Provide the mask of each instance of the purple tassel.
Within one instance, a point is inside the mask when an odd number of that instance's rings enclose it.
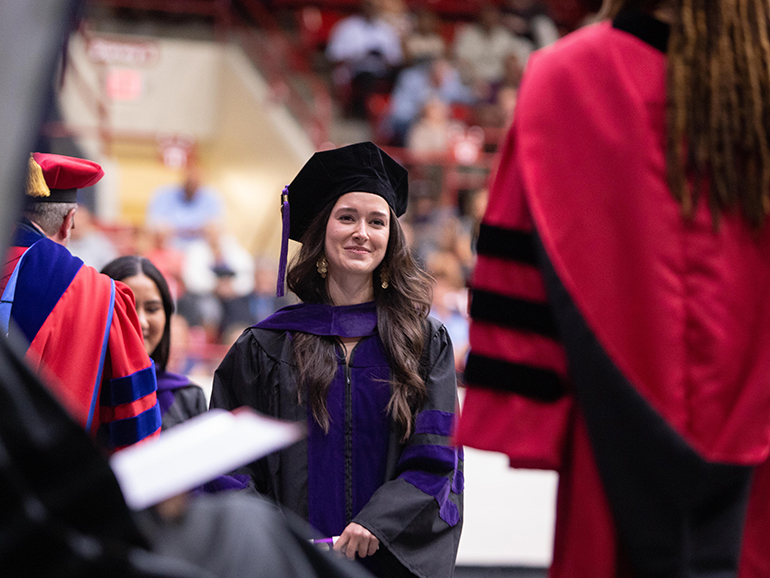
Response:
[[[289,234],[290,226],[290,213],[288,196],[289,190],[287,185],[283,190],[282,195],[282,235],[276,293],[277,297],[283,297],[285,293],[285,288],[284,290],[287,263]]]

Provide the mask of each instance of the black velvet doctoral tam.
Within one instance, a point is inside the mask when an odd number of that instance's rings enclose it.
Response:
[[[288,198],[291,209],[289,238],[296,241],[300,240],[314,217],[330,202],[349,192],[366,192],[378,195],[384,198],[397,216],[401,216],[407,208],[408,188],[407,171],[396,161],[374,144],[370,142],[363,142],[339,148],[315,153],[306,163],[288,187]]]

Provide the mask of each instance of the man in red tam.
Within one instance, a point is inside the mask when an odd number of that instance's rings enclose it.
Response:
[[[88,160],[51,154],[34,153],[30,156],[24,216],[19,224],[0,279],[0,330],[28,344],[26,358],[31,367],[46,377],[47,382],[76,421],[93,437],[97,437],[114,450],[160,434],[160,415],[156,397],[156,379],[152,363],[145,351],[132,293],[127,287],[85,265],[66,249],[75,218],[77,189],[95,184],[105,174],[98,164]]]

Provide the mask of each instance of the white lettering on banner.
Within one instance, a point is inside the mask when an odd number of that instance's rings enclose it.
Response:
[[[154,42],[134,42],[116,41],[103,38],[92,38],[87,43],[86,51],[89,59],[94,62],[110,64],[115,64],[146,67],[156,63],[160,55],[160,46]]]

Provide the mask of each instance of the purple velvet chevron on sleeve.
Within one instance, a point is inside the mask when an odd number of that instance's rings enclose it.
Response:
[[[454,526],[460,521],[460,515],[457,506],[449,500],[451,481],[445,477],[426,472],[411,470],[400,475],[399,477],[414,486],[421,491],[434,497],[439,505],[439,517],[443,520],[450,526]]]
[[[246,490],[249,486],[250,476],[243,474],[231,474],[227,475],[222,475],[206,483],[193,492],[197,494],[204,493],[215,493],[238,490]]]
[[[457,507],[450,499],[450,493],[460,494],[463,490],[464,484],[464,476],[458,464],[462,458],[462,449],[446,446],[427,444],[408,446],[403,452],[399,462],[399,468],[402,472],[398,477],[409,483],[421,491],[435,498],[439,507],[439,517],[452,527],[460,521],[460,515]]]
[[[438,410],[426,410],[417,415],[415,426],[415,434],[433,434],[437,435],[448,436],[453,433],[455,414]]]

